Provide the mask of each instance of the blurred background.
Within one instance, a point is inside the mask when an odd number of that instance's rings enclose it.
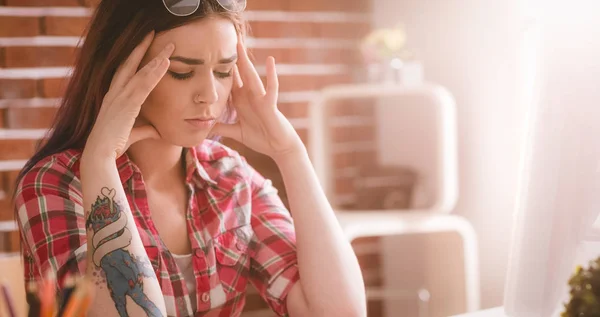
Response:
[[[415,210],[436,211],[460,217],[475,234],[469,238],[476,251],[466,255],[464,236],[453,230],[408,231],[381,239],[371,233],[353,240],[369,292],[369,316],[446,316],[462,313],[472,308],[501,306],[509,246],[510,226],[517,188],[518,162],[525,129],[525,112],[520,101],[527,83],[527,48],[528,10],[519,0],[248,0],[247,18],[251,27],[249,44],[259,71],[264,75],[264,59],[271,54],[277,59],[281,90],[279,106],[310,148],[318,149],[310,135],[311,129],[327,129],[331,140],[319,145],[326,147],[331,190],[327,195],[337,210],[386,210],[390,213],[409,215]],[[13,214],[9,198],[16,175],[50,125],[76,53],[78,43],[96,0],[0,0],[0,216],[1,224],[0,250],[5,254],[19,252],[18,233],[14,231]],[[278,170],[271,160],[226,140],[228,144],[237,149],[260,171],[275,182],[285,202],[285,191]],[[326,104],[320,91],[336,88],[346,91],[368,91],[360,97],[328,99],[325,121],[318,121],[309,107]],[[246,316],[271,316],[257,295],[249,293]],[[476,286],[475,304],[469,304],[468,283]],[[406,92],[380,98],[379,90]],[[431,91],[443,92],[444,104],[431,96]],[[443,197],[448,197],[443,211],[435,208]],[[444,162],[444,172],[440,177],[439,162]]]

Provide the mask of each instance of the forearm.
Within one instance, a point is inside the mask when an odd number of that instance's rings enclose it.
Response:
[[[166,316],[163,297],[156,276],[136,277],[126,273],[133,271],[126,265],[151,265],[142,243],[120,179],[117,167],[114,160],[100,158],[84,154],[81,161],[81,179],[86,223],[88,255],[87,268],[87,275],[91,278],[96,279],[93,284],[96,288],[94,300],[90,309],[90,316],[101,315],[117,315],[119,309],[124,310],[123,302],[132,300],[127,298],[135,292],[142,292],[148,297],[149,302],[146,307],[138,305],[127,305],[128,316],[147,316],[147,309],[160,312],[162,316]],[[139,271],[143,272],[141,266]]]
[[[364,283],[358,262],[350,244],[346,238],[321,187],[307,154],[303,153],[276,160],[277,164],[282,174],[295,226],[297,241],[298,263],[300,272],[302,288],[310,310],[316,316],[323,312],[350,312],[347,316],[366,315],[366,304]]]

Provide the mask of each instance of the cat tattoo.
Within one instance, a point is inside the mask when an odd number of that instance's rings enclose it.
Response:
[[[105,187],[101,189],[101,194],[92,205],[90,213],[86,222],[86,229],[92,232],[92,257],[94,265],[104,272],[108,289],[118,312],[121,317],[128,316],[126,308],[126,301],[127,295],[145,311],[148,316],[155,317],[163,316],[159,309],[147,296],[143,291],[143,277],[156,278],[155,273],[134,256],[126,249],[131,243],[132,235],[127,226],[127,215],[122,212],[122,208],[115,201],[116,190]]]

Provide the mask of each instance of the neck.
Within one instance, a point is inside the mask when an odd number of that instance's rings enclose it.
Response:
[[[182,155],[183,147],[172,145],[161,140],[147,139],[132,144],[127,152],[128,156],[136,165],[140,170],[147,186],[158,188],[162,187],[167,188],[175,183],[185,179],[185,168],[182,167]]]

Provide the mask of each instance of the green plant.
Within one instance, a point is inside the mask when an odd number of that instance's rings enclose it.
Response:
[[[561,317],[600,317],[600,258],[589,262],[589,266],[586,270],[580,266],[577,267],[575,272],[570,279],[568,283],[570,287],[570,301],[564,305],[565,310],[561,315]]]

